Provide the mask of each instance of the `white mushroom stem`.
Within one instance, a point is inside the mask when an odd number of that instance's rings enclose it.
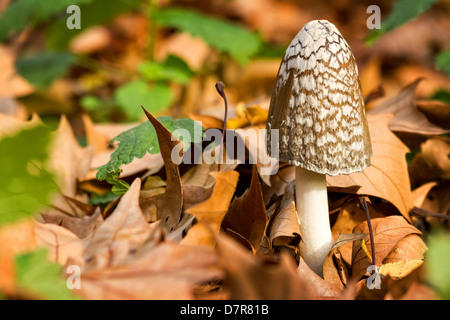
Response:
[[[331,232],[329,218],[328,203],[326,183],[326,175],[313,172],[296,166],[296,204],[297,214],[300,225],[301,238],[300,249],[300,254],[308,266],[319,275],[323,276],[323,264],[327,255],[334,243]]]

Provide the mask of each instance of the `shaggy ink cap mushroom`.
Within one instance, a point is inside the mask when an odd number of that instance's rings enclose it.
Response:
[[[333,24],[325,20],[315,20],[306,24],[295,37],[288,48],[280,66],[270,104],[267,125],[267,151],[270,156],[273,143],[277,143],[279,160],[296,166],[296,195],[295,200],[301,235],[300,255],[309,267],[318,274],[322,276],[324,260],[334,243],[330,227],[326,181],[326,174],[330,175],[349,174],[363,170],[370,165],[372,151],[362,92],[356,62],[348,44]],[[272,129],[278,129],[279,141],[271,141]]]

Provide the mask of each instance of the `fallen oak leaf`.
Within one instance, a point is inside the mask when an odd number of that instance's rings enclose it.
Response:
[[[142,108],[148,119],[156,130],[160,150],[164,163],[167,178],[166,179],[166,190],[164,194],[164,204],[161,211],[158,213],[158,217],[161,221],[161,228],[167,233],[174,230],[181,218],[183,203],[182,186],[178,166],[172,161],[172,152],[181,141],[177,138],[169,131],[143,107]],[[179,156],[182,157],[182,149],[177,148],[179,151]]]

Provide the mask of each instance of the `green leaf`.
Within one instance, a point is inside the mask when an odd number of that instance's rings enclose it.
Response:
[[[189,33],[194,36],[199,36],[208,44],[222,52],[226,52],[240,63],[243,64],[247,63],[251,56],[257,53],[261,44],[261,38],[256,34],[249,31],[244,28],[232,23],[207,16],[191,10],[171,8],[155,12],[153,18],[161,26],[178,29]]]
[[[101,101],[98,97],[91,95],[86,95],[82,97],[80,101],[80,105],[85,109],[91,111],[96,109],[100,107],[101,105]]]
[[[431,235],[430,236],[427,242],[428,251],[426,252],[425,259],[426,279],[438,292],[443,299],[450,300],[450,267],[449,269],[450,261],[450,236],[443,231],[438,231]]]
[[[143,158],[148,151],[151,154],[156,154],[160,152],[156,131],[150,122],[148,121],[139,125],[120,134],[110,142],[118,141],[118,148],[111,154],[110,161],[106,164],[98,168],[97,177],[98,180],[105,180],[108,175],[119,172],[120,166],[131,163],[134,158]],[[158,119],[168,130],[185,143],[185,150],[189,149],[190,143],[201,143],[204,129],[196,122],[190,119],[180,119],[174,120],[170,117],[159,117]],[[189,135],[185,141],[182,133],[177,129],[184,129]]]
[[[120,171],[116,172],[109,172],[105,179],[109,184],[113,185],[111,192],[117,195],[120,195],[125,193],[130,187],[130,186],[126,181],[119,179]]]
[[[438,70],[442,70],[443,71],[450,77],[450,50],[446,50],[448,51],[441,52],[441,53],[437,55],[436,60],[436,66]]]
[[[5,9],[0,17],[0,41],[3,41],[14,33],[22,31],[25,27],[31,23],[37,24],[46,20],[57,13],[64,11],[68,6],[88,3],[93,0],[44,0],[46,1],[38,0],[15,0]]]
[[[443,89],[439,89],[430,96],[430,99],[434,100],[438,100],[448,104],[450,104],[450,90]]]
[[[381,25],[381,29],[372,31],[368,36],[365,41],[367,45],[371,45],[382,35],[400,26],[417,17],[421,14],[427,10],[434,4],[438,2],[438,0],[397,0],[393,5],[392,11],[389,15]]]
[[[182,84],[187,84],[193,75],[192,71],[189,67],[184,60],[172,55],[170,55],[168,59],[164,62],[156,62],[146,61],[142,63],[138,66],[138,70],[141,75],[145,80],[150,81],[156,81],[167,80],[175,82]]]
[[[56,79],[65,75],[70,67],[76,62],[77,56],[72,54],[59,52],[44,52],[31,56],[18,59],[15,63],[15,67],[18,73],[26,79],[32,84],[38,87],[46,87],[52,83]]]
[[[158,113],[168,108],[173,101],[173,95],[169,86],[161,84],[156,84],[150,87],[145,81],[137,80],[128,83],[117,89],[115,93],[115,98],[118,104],[131,120],[139,120],[142,116],[142,112],[141,105],[148,105],[152,113]]]
[[[40,249],[35,251],[17,256],[15,260],[16,264],[16,275],[18,284],[22,290],[34,295],[38,298],[52,300],[77,300],[80,299],[68,289],[66,282],[62,276],[63,270],[61,266],[55,263],[48,261],[47,257],[48,253],[46,249]]]
[[[109,191],[105,193],[106,194],[98,195],[98,194],[93,197],[90,197],[89,200],[89,205],[94,206],[96,206],[105,205],[110,203],[118,198],[118,195],[112,192]]]
[[[7,223],[12,223],[24,218],[30,217],[40,209],[45,208],[50,201],[53,194],[58,188],[54,181],[54,177],[46,168],[46,163],[48,159],[48,151],[51,140],[51,132],[45,127],[40,125],[38,126],[21,131],[14,136],[6,137],[0,140],[0,175],[2,183],[0,183],[0,225]]]

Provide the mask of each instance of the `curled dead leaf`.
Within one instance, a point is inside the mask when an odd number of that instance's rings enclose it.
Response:
[[[418,259],[418,257],[423,258],[423,247],[413,246],[409,248],[406,246],[402,246],[401,241],[409,235],[421,235],[420,231],[410,224],[402,216],[387,216],[389,217],[371,219],[375,245],[375,260],[377,265],[381,265],[392,252],[398,250],[402,251],[401,257],[405,260]],[[357,241],[353,243],[352,264],[352,275],[357,281],[367,272],[367,268],[371,265],[366,254],[362,249],[361,242]],[[363,222],[354,228],[353,233],[368,233],[367,222]],[[371,252],[371,245],[369,235],[364,240],[368,250]]]

